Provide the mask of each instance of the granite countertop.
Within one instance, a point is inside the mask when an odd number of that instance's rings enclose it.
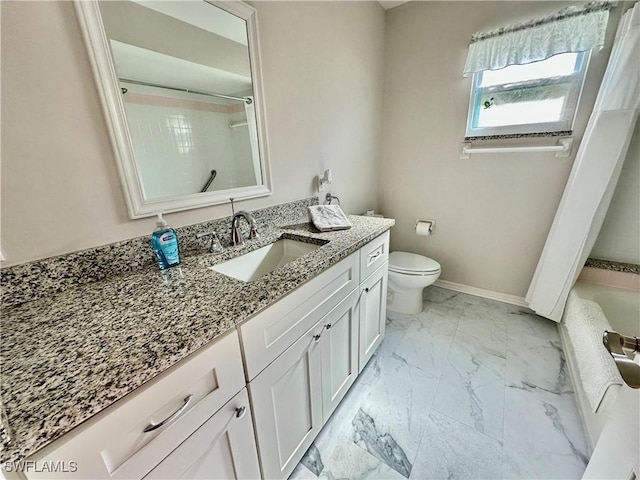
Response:
[[[609,260],[592,258],[588,258],[585,263],[585,267],[589,267],[620,272],[636,274],[640,274],[640,265]]]
[[[268,229],[259,239],[247,241],[245,245],[227,249],[221,254],[202,254],[184,258],[181,265],[163,276],[157,268],[146,268],[3,309],[1,353],[2,463],[20,461],[131,392],[198,349],[270,305],[393,226],[394,220],[372,217],[348,216],[354,227],[344,231],[320,233],[307,223]],[[323,245],[321,247],[255,281],[246,283],[213,271],[208,267],[271,243],[280,238],[289,238]]]

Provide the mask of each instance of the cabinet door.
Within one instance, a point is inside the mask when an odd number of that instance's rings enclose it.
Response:
[[[359,321],[358,306],[359,289],[355,289],[348,297],[322,319],[322,323],[325,329],[322,334],[321,342],[322,348],[322,379],[323,401],[323,418],[326,422],[355,380],[358,374],[358,325]]]
[[[360,321],[359,344],[359,371],[360,373],[383,339],[385,331],[386,315],[387,267],[388,263],[386,262],[361,284],[361,296],[359,310]]]
[[[287,478],[293,470],[323,425],[321,386],[321,333],[324,329],[321,320],[248,384],[253,408],[255,426],[261,464],[264,478],[273,479]]]
[[[144,479],[255,479],[260,477],[260,473],[249,405],[246,389],[243,388],[240,392],[197,430],[147,475]]]

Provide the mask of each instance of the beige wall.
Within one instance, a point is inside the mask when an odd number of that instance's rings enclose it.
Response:
[[[386,24],[385,77],[382,156],[379,171],[380,206],[385,215],[396,218],[397,222],[391,236],[392,250],[403,250],[430,256],[442,264],[441,279],[483,289],[522,297],[526,293],[569,173],[574,158],[555,158],[553,154],[504,154],[458,159],[464,137],[471,81],[461,76],[470,37],[474,33],[552,12],[567,4],[562,2],[522,1],[473,2],[412,2],[388,11]],[[609,54],[608,49],[593,53],[574,129],[574,137],[578,142],[582,137]],[[436,220],[436,234],[430,237],[417,237],[413,229],[416,218],[432,218]],[[619,15],[620,6],[613,12],[607,39],[610,46]],[[512,143],[550,143],[547,138]]]
[[[635,264],[640,264],[640,122],[637,122],[626,159],[623,165],[618,183],[597,240],[591,252],[590,257]]]
[[[163,54],[223,70],[247,77],[251,77],[248,50],[246,46],[206,30],[198,28],[172,17],[129,1],[109,1],[100,3],[100,10],[107,35],[110,39]]]
[[[1,40],[2,80],[1,247],[9,265],[95,246],[150,233],[154,226],[154,219],[129,220],[89,63],[71,2],[1,2]],[[331,167],[334,181],[330,190],[341,198],[344,209],[352,214],[376,207],[377,161],[381,122],[384,36],[384,10],[375,2],[255,2],[258,13],[274,192],[270,197],[238,203],[240,208],[253,209],[315,195],[314,176]],[[228,204],[167,215],[169,223],[177,227],[231,214]]]

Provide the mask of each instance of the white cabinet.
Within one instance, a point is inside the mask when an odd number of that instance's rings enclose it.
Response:
[[[359,290],[355,290],[322,320],[325,327],[321,340],[322,350],[322,362],[323,422],[327,421],[358,376],[358,334],[359,310],[358,296]]]
[[[249,384],[264,478],[285,478],[291,473],[326,421],[354,382],[358,374],[358,290],[357,288],[253,380]]]
[[[363,281],[361,287],[362,295],[360,303],[359,316],[359,371],[360,373],[382,341],[384,336],[386,323],[386,299],[388,271],[387,268],[388,262],[385,261],[376,271]]]
[[[260,477],[260,473],[247,392],[244,388],[236,396],[207,421],[145,477],[145,480],[176,479],[256,479]]]
[[[262,470],[264,478],[275,479],[288,477],[347,392],[384,337],[385,327],[388,246],[388,232],[368,243],[359,250],[321,274],[323,282],[308,289],[303,286],[241,327],[246,367]],[[309,329],[301,336],[293,334],[304,324]],[[294,337],[293,343],[284,339]]]
[[[249,384],[254,416],[256,434],[259,447],[263,476],[268,479],[286,478],[296,465],[319,431],[323,424],[322,400],[321,355],[320,335],[325,327],[319,322],[305,334]]]

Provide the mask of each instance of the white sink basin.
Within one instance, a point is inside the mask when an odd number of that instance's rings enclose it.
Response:
[[[303,242],[287,239],[282,239],[258,249],[209,268],[218,272],[245,282],[249,282],[257,279],[312,251],[316,250],[320,245]]]

